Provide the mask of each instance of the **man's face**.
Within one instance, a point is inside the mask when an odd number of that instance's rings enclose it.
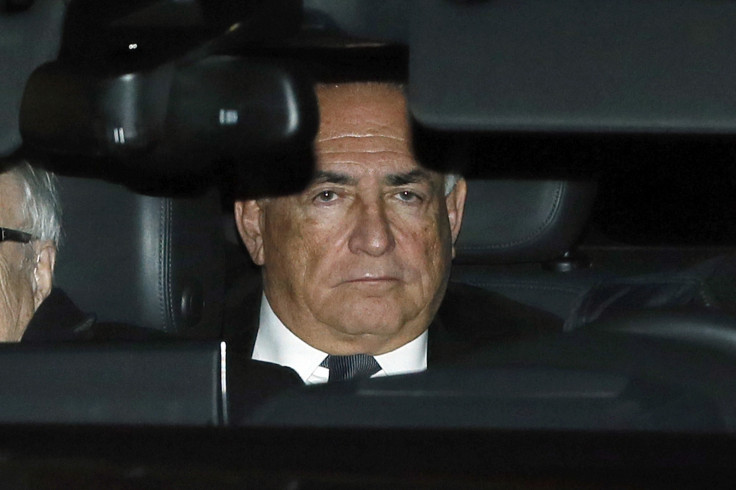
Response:
[[[445,197],[443,175],[419,167],[411,152],[405,98],[400,90],[390,86],[370,84],[347,84],[336,87],[323,87],[318,90],[321,119],[316,145],[317,171],[315,179],[304,192],[291,196],[236,203],[237,225],[254,261],[263,266],[264,290],[275,313],[290,330],[311,345],[332,354],[368,353],[378,354],[390,351],[414,339],[426,329],[437,311],[446,287],[455,239],[459,231],[465,195],[465,182],[461,180],[452,193]]]
[[[0,242],[0,341],[19,341],[30,319],[35,311],[34,296],[35,285],[32,265],[28,263],[29,245],[10,241]],[[20,188],[13,175],[4,172],[0,176],[0,227],[23,230],[23,216],[19,205],[23,202]]]

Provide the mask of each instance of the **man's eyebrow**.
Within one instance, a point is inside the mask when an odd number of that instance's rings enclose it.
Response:
[[[416,169],[406,173],[392,174],[387,175],[384,179],[385,183],[390,186],[400,186],[404,185],[431,181],[431,176],[428,171],[421,169]]]
[[[314,176],[310,184],[311,185],[318,185],[324,183],[328,183],[348,185],[356,185],[357,181],[352,177],[348,175],[334,172],[326,171],[317,171]]]
[[[431,174],[427,171],[423,169],[415,169],[409,172],[403,173],[388,174],[384,178],[385,185],[395,187],[410,184],[426,182],[431,182]],[[316,171],[309,186],[319,185],[325,183],[329,183],[345,185],[357,185],[358,180],[354,177],[346,174],[328,171]]]

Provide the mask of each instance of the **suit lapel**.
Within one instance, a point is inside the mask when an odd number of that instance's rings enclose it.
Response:
[[[263,294],[261,284],[260,273],[255,277],[241,280],[231,291],[227,299],[223,335],[223,339],[240,350],[252,354],[259,323],[261,303]]]
[[[437,363],[451,361],[471,351],[474,347],[474,343],[466,339],[460,339],[450,333],[441,318],[437,316],[428,328],[428,351],[427,355],[429,367]]]

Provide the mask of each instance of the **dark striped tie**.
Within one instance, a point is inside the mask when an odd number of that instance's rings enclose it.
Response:
[[[320,365],[329,369],[329,377],[328,382],[370,378],[374,374],[378,372],[382,369],[373,356],[366,354],[357,354],[345,356],[328,355]]]

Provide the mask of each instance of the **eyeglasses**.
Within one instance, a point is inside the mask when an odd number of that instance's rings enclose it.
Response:
[[[34,238],[31,234],[24,232],[12,229],[4,228],[0,227],[0,242],[7,241],[12,241],[22,243],[28,243]]]

